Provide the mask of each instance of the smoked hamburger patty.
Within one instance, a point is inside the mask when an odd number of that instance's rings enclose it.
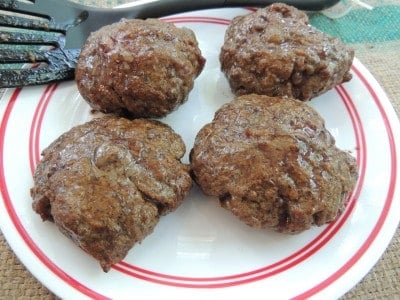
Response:
[[[319,226],[334,220],[343,209],[345,200],[354,187],[358,176],[356,161],[349,153],[339,150],[335,145],[335,140],[325,127],[324,121],[314,109],[299,100],[252,94],[238,97],[230,103],[223,105],[216,113],[213,121],[202,128],[197,135],[190,154],[191,170],[193,177],[205,194],[218,197],[221,205],[249,225],[258,228],[271,228],[277,231],[287,233],[299,233],[315,225]]]
[[[90,35],[82,48],[76,68],[76,80],[79,91],[84,99],[95,109],[105,112],[134,117],[163,117],[185,102],[189,93],[193,87],[195,78],[200,74],[206,61],[202,56],[195,36],[192,30],[185,28],[178,28],[174,24],[155,19],[140,20],[136,19],[124,19],[119,22],[105,26]]]
[[[129,120],[112,116],[105,116],[75,127],[60,136],[42,152],[42,158],[34,172],[34,187],[30,190],[33,201],[33,209],[45,220],[53,221],[64,234],[70,238],[80,247],[99,261],[104,271],[109,271],[111,264],[121,261],[133,245],[141,241],[152,232],[160,217],[176,209],[190,190],[192,183],[189,173],[189,166],[179,162],[185,152],[185,146],[181,138],[168,126],[157,121],[142,119]]]
[[[231,22],[226,31],[224,42],[220,54],[221,69],[225,74],[234,93],[240,95],[254,93],[272,96],[286,96],[302,100],[308,100],[325,92],[339,84],[350,80],[352,76],[349,72],[354,56],[354,51],[337,38],[332,37],[311,26],[305,13],[285,4],[276,3],[244,16],[237,16]]]

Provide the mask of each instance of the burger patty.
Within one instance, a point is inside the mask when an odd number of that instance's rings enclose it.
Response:
[[[258,228],[271,228],[277,231],[287,233],[299,233],[315,225],[319,226],[334,220],[343,209],[345,200],[354,187],[358,176],[358,171],[355,159],[349,153],[339,150],[335,145],[335,140],[325,127],[323,120],[315,110],[303,102],[293,99],[251,94],[238,97],[230,103],[223,105],[216,113],[213,121],[202,128],[197,135],[190,157],[193,178],[201,188],[205,194],[218,197],[221,205],[249,225]]]
[[[285,4],[276,3],[247,15],[235,17],[227,28],[224,41],[220,54],[221,69],[225,74],[234,93],[240,95],[254,93],[272,96],[287,96],[302,100],[308,100],[325,92],[337,85],[350,80],[352,76],[349,72],[354,56],[353,49],[345,45],[337,38],[332,37],[311,26],[305,13]]]
[[[124,116],[137,117],[163,117],[185,102],[189,93],[193,87],[195,78],[199,75],[205,65],[205,60],[202,56],[194,33],[190,29],[177,27],[173,24],[156,19],[141,20],[137,19],[128,20],[124,19],[119,22],[105,26],[90,35],[82,48],[77,64],[75,77],[79,91],[84,99],[95,109],[108,113],[113,113]]]
[[[189,166],[179,162],[185,152],[185,146],[181,138],[168,126],[157,121],[142,119],[131,120],[109,116],[105,116],[75,127],[59,137],[43,151],[41,160],[34,173],[34,187],[30,190],[33,201],[33,209],[45,220],[53,221],[64,234],[70,238],[80,247],[98,260],[104,271],[108,271],[111,265],[122,260],[134,244],[141,241],[152,232],[160,217],[176,209],[190,190],[192,183],[189,173]]]

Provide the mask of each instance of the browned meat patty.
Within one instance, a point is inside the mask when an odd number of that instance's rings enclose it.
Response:
[[[161,216],[176,209],[190,190],[192,183],[189,173],[189,166],[179,162],[185,152],[185,146],[181,138],[169,127],[159,122],[145,119],[128,120],[121,118],[106,116],[73,128],[59,137],[43,151],[41,160],[36,169],[34,176],[34,186],[31,190],[33,201],[33,209],[45,220],[54,221],[61,231],[83,249],[99,261],[104,271],[108,271],[111,265],[122,260],[133,245],[150,234]]]
[[[220,57],[221,67],[227,78],[233,91],[237,95],[253,93],[275,96],[286,96],[304,100],[308,100],[321,94],[332,88],[336,85],[350,80],[352,76],[349,72],[354,56],[354,51],[339,40],[324,33],[309,25],[307,15],[293,7],[283,4],[273,4],[250,14],[234,18],[226,31],[224,43],[221,50]]]
[[[315,110],[303,102],[288,98],[281,98],[252,94],[238,97],[230,103],[223,106],[216,113],[213,121],[202,128],[196,137],[190,156],[193,178],[207,195],[219,197],[220,204],[249,225],[258,228],[271,228],[277,231],[287,233],[299,233],[315,225],[319,226],[331,221],[342,211],[346,197],[354,187],[358,176],[356,161],[351,155],[336,148],[334,139],[325,127],[323,120]]]
[[[205,61],[201,54],[195,35],[189,28],[178,28],[172,24],[155,19],[141,20],[137,19],[125,20],[106,26],[91,34],[82,49],[76,68],[76,80],[78,88],[82,96],[93,108],[104,112],[136,117],[162,117],[169,113],[185,102],[189,93],[193,87],[195,78],[199,75],[203,68]]]

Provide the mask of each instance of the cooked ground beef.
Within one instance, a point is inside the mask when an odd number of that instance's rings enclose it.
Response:
[[[287,233],[299,233],[315,225],[319,226],[334,220],[343,209],[345,200],[354,187],[358,176],[358,171],[355,159],[349,153],[339,150],[335,145],[335,140],[325,127],[323,120],[315,110],[303,102],[288,98],[281,98],[252,94],[239,97],[219,109],[216,113],[213,121],[202,128],[196,137],[194,146],[190,154],[190,158],[193,178],[206,194],[218,197],[221,205],[249,225],[258,228],[271,228],[277,231]]]
[[[76,244],[99,261],[104,271],[108,271],[111,265],[122,260],[134,244],[139,242],[152,232],[160,217],[176,209],[190,190],[192,183],[189,173],[189,166],[179,162],[185,152],[185,146],[182,140],[170,127],[159,122],[143,119],[130,120],[109,116],[105,116],[73,128],[59,137],[43,151],[41,160],[34,174],[34,186],[31,190],[33,201],[33,209],[45,220],[52,220],[65,235],[72,239]]]
[[[341,83],[351,80],[350,70],[354,55],[354,50],[344,44],[338,39],[330,36],[309,25],[307,14],[285,4],[276,3],[250,14],[234,18],[226,31],[225,40],[221,50],[220,57],[221,67],[227,78],[233,91],[238,95],[253,93],[275,96],[286,96],[304,100],[308,100],[321,94]]]
[[[140,20],[136,19],[129,20],[124,19],[119,22],[106,26],[91,34],[82,48],[76,69],[76,80],[78,88],[83,98],[95,109],[105,112],[134,117],[162,117],[169,113],[185,102],[189,93],[193,87],[195,78],[199,75],[203,68],[205,61],[201,54],[195,35],[189,28],[177,28],[174,24],[155,19]]]

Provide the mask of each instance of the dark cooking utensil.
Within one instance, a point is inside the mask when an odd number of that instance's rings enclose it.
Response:
[[[122,18],[140,18],[159,17],[175,13],[199,9],[240,6],[265,6],[277,1],[269,0],[164,0],[140,0],[128,8],[109,9],[90,7],[64,0],[0,0],[0,88],[41,84],[63,80],[73,79],[75,66],[80,49],[88,35],[102,26],[118,21]],[[321,10],[336,4],[340,0],[279,0],[303,10],[316,11]],[[27,69],[26,64],[31,64]]]

